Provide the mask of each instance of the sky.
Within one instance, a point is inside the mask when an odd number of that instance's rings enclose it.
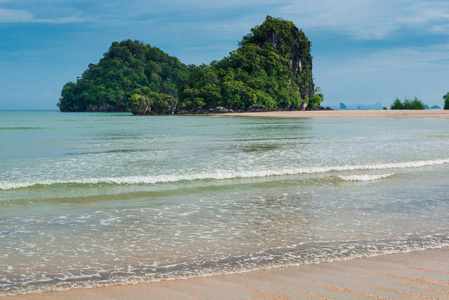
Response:
[[[297,27],[302,29],[312,43],[313,69],[314,81],[324,95],[324,106],[338,105],[343,101],[346,105],[379,103],[389,107],[397,97],[401,99],[417,97],[427,104],[443,106],[443,97],[449,90],[449,1],[413,0],[280,0],[276,1],[260,0],[229,0],[223,1],[201,0],[129,0],[125,1],[111,0],[0,0],[0,109],[56,109],[62,86],[69,81],[76,81],[90,63],[97,63],[113,42],[128,39],[139,40],[180,59],[185,64],[199,64],[221,59],[237,48],[238,43],[254,26],[262,24],[267,15],[292,21]]]

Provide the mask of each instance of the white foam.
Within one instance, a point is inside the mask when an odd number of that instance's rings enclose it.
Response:
[[[373,181],[386,178],[391,176],[395,174],[391,173],[390,174],[374,175],[355,175],[341,176],[337,176],[340,178],[346,181]]]
[[[333,166],[313,167],[293,168],[274,170],[237,171],[229,170],[219,170],[208,172],[192,174],[176,175],[140,176],[109,177],[97,178],[87,178],[67,180],[50,180],[34,181],[14,182],[6,181],[0,182],[0,190],[5,190],[29,187],[40,185],[67,184],[97,184],[101,183],[108,184],[147,184],[166,183],[183,181],[204,180],[216,180],[261,177],[304,174],[323,173],[337,171],[380,170],[408,168],[416,168],[428,166],[441,165],[449,163],[449,159],[439,159],[437,160],[415,161],[366,165]]]

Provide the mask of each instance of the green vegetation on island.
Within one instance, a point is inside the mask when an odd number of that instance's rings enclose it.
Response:
[[[444,108],[445,110],[449,110],[449,91],[447,94],[443,96],[444,102],[445,100],[444,104]]]
[[[164,94],[177,97],[178,91],[176,82],[187,78],[187,67],[176,58],[170,56],[159,49],[144,44],[138,41],[125,40],[119,43],[115,41],[98,64],[90,64],[87,70],[77,79],[76,83],[70,82],[64,85],[58,105],[61,111],[125,111],[130,109],[132,96],[137,94],[147,96],[153,93]]]
[[[253,106],[263,107],[268,110],[277,109],[299,109],[301,105],[316,108],[323,99],[323,95],[316,93],[312,76],[312,57],[310,53],[311,44],[303,32],[291,22],[268,17],[262,25],[252,28],[250,33],[244,37],[239,44],[239,48],[220,61],[214,61],[209,66],[205,65],[190,68],[189,77],[180,90],[180,97],[181,109],[185,108],[189,110],[197,108],[209,109],[219,106],[235,110],[246,110]]]
[[[389,109],[394,110],[424,110],[424,103],[416,97],[412,98],[414,99],[410,99],[404,98],[404,100],[402,103],[400,99],[396,98],[394,102]]]
[[[168,55],[159,49],[146,45],[141,42],[128,40],[114,43],[98,64],[90,64],[88,69],[78,78],[76,83],[70,82],[64,85],[58,105],[61,111],[122,111],[131,110],[136,114],[168,114],[174,111],[185,112],[202,112],[215,111],[220,107],[222,111],[259,109],[264,110],[295,110],[309,108],[319,108],[324,97],[313,84],[312,67],[311,44],[303,32],[296,27],[292,22],[267,16],[264,23],[251,29],[250,33],[243,37],[238,48],[220,61],[214,61],[209,65],[203,64],[199,66],[191,65],[187,67],[176,58]]]

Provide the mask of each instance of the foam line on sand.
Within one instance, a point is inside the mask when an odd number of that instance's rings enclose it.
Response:
[[[429,250],[328,263],[256,271],[245,273],[198,278],[183,280],[165,281],[124,286],[116,286],[22,295],[14,297],[5,297],[4,299],[129,299],[137,300],[144,299],[449,299],[449,248]]]

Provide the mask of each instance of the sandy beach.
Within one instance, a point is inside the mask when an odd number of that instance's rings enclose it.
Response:
[[[225,116],[244,117],[256,117],[279,118],[449,118],[449,110],[437,109],[432,110],[354,110],[312,111],[284,111],[262,112],[254,112],[236,113],[220,114]]]
[[[182,280],[166,281],[125,286],[116,286],[25,295],[2,298],[6,300],[13,299],[168,299],[449,299],[449,248],[439,249],[389,255],[328,263],[256,271],[245,273]]]

